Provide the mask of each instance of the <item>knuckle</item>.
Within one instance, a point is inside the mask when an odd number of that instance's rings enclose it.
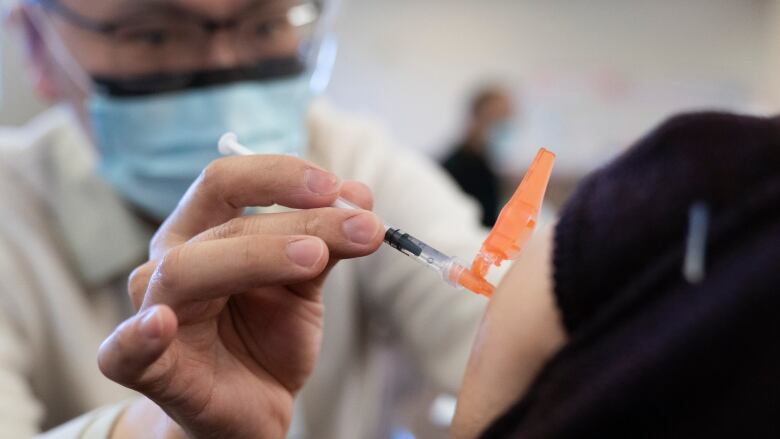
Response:
[[[153,254],[157,249],[161,249],[165,248],[166,236],[166,232],[162,226],[161,228],[157,230],[151,238],[149,246],[150,254]]]
[[[150,242],[149,251],[150,259],[157,260],[167,251],[171,248],[183,242],[187,241],[187,237],[173,232],[169,230],[166,223],[164,223],[153,236]]]
[[[167,251],[157,266],[151,278],[150,283],[154,283],[164,290],[167,291],[175,290],[180,283],[180,274],[181,256],[182,248],[178,247]]]
[[[150,279],[154,270],[154,264],[150,261],[134,270],[130,275],[128,279],[128,284],[127,288],[128,294],[137,309],[144,297],[147,290]]]
[[[300,220],[300,229],[304,235],[323,237],[327,235],[327,232],[331,229],[338,226],[349,213],[349,211],[345,211],[341,209],[329,208],[320,208],[303,211],[303,216]]]
[[[148,283],[148,275],[146,274],[145,265],[135,269],[129,276],[128,281],[127,289],[128,293],[131,297],[136,294],[141,290],[145,290]]]
[[[218,193],[227,171],[226,160],[224,157],[213,161],[202,171],[198,181],[198,185],[200,189],[208,193]]]
[[[302,230],[303,234],[313,236],[318,236],[321,232],[326,215],[327,210],[323,209],[315,209],[313,210],[306,210],[301,220],[301,225],[300,230]]]
[[[243,235],[246,229],[246,220],[243,218],[235,218],[212,229],[212,234],[213,239],[223,239],[235,237]]]
[[[128,352],[128,345],[126,332],[129,328],[129,322],[125,321],[119,325],[102,346],[98,356],[98,365],[99,369],[107,378],[124,385],[128,384],[126,379],[121,372],[121,365],[127,364],[131,357]]]

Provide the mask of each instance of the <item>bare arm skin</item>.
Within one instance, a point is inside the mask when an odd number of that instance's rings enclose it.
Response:
[[[521,257],[502,281],[489,305],[473,348],[460,395],[452,430],[453,437],[457,439],[475,439],[490,423],[523,395],[548,359],[557,352],[566,341],[566,335],[556,306],[552,286],[552,240],[554,228],[548,227],[539,231]]]

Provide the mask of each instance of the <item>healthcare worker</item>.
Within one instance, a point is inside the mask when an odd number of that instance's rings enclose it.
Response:
[[[474,333],[485,306],[481,298],[445,286],[438,278],[392,250],[381,249],[369,257],[332,266],[335,261],[373,253],[381,240],[381,224],[374,214],[324,208],[339,194],[375,211],[382,219],[407,229],[450,254],[471,256],[483,240],[476,206],[464,198],[434,164],[393,144],[379,129],[314,98],[326,82],[332,53],[324,43],[333,6],[330,2],[289,0],[160,0],[31,0],[11,4],[9,26],[20,36],[38,92],[57,105],[24,128],[3,130],[0,140],[0,390],[0,430],[2,437],[26,437],[76,419],[49,434],[69,437],[92,434],[101,437],[143,427],[147,438],[174,424],[158,410],[161,405],[173,419],[207,418],[184,427],[196,432],[210,431],[209,406],[176,405],[189,398],[160,391],[173,388],[164,378],[177,377],[177,389],[210,394],[209,376],[231,377],[237,370],[272,379],[246,386],[240,378],[219,395],[221,421],[253,416],[255,408],[277,409],[256,422],[269,429],[291,427],[290,436],[345,439],[374,437],[378,420],[382,368],[374,359],[378,327],[406,348],[430,378],[445,390],[457,391]],[[269,330],[277,307],[305,298],[312,323],[322,325],[321,337],[289,328]],[[257,153],[278,155],[217,160],[216,140],[228,130]],[[134,371],[143,370],[136,348],[154,360],[167,345],[182,355],[172,357],[169,349],[153,366],[168,372],[142,386]],[[122,320],[140,308],[142,313],[118,328],[101,349],[100,369],[114,380],[152,396],[156,405],[103,377],[94,358],[101,343]],[[225,293],[267,286],[268,302],[242,305]],[[320,209],[281,213],[258,210],[247,220],[237,219],[243,206],[273,205]],[[197,342],[220,337],[212,357],[223,368],[204,369]],[[305,361],[290,361],[285,357],[304,341]],[[245,348],[255,340],[264,355],[246,357]],[[297,392],[314,361],[319,344],[322,348],[312,375]],[[149,245],[152,233],[179,205],[178,209]],[[295,414],[290,424],[286,407],[297,396]],[[201,299],[183,307],[175,298]],[[265,328],[244,325],[264,321]],[[232,285],[220,274],[242,283]]]

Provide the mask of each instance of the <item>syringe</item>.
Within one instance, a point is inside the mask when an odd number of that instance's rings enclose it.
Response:
[[[481,277],[473,273],[454,258],[445,254],[426,244],[422,241],[396,227],[384,223],[385,233],[384,242],[404,254],[438,273],[445,282],[455,287],[463,287],[475,293],[490,297],[494,290],[494,286]],[[233,133],[226,133],[219,141],[219,152],[223,155],[255,155],[253,151],[239,143],[237,136]],[[343,198],[338,198],[332,207],[347,209],[361,209]]]

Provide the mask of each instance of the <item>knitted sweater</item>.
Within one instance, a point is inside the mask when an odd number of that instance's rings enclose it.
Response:
[[[710,113],[675,117],[645,137],[623,155],[585,180],[565,207],[556,230],[554,257],[555,294],[571,341],[546,365],[525,397],[488,429],[483,438],[632,437],[780,437],[780,204],[780,120]],[[682,275],[691,204],[704,201],[710,210],[706,249],[706,275],[700,283],[690,284]]]

